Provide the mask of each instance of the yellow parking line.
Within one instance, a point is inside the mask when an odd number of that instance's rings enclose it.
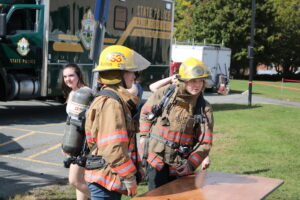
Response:
[[[58,144],[47,149],[38,153],[32,155],[26,158],[31,159],[38,156],[42,154],[44,154],[55,149],[56,149],[61,146],[61,143]]]
[[[36,134],[36,131],[32,131],[28,133],[12,139],[12,140],[5,142],[1,144],[0,143],[0,147],[5,145],[10,144],[19,140],[23,138],[31,135]]]
[[[52,135],[63,136],[63,133],[58,133],[48,132],[40,131],[36,131],[34,132],[40,133]],[[18,128],[6,127],[0,127],[1,128],[3,128],[15,130],[25,131],[28,132],[33,130],[25,129]]]
[[[59,164],[45,161],[37,160],[26,158],[17,157],[13,156],[5,155],[0,155],[0,157],[10,158],[15,159],[29,161],[43,164],[57,166],[62,167],[62,164]]]

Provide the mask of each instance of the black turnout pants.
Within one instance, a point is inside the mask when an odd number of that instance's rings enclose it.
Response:
[[[178,177],[174,176],[170,176],[169,173],[169,165],[165,164],[162,170],[160,171],[159,171],[148,163],[147,162],[147,167],[146,169],[148,186],[149,190],[152,190],[160,186],[170,182],[176,179]]]

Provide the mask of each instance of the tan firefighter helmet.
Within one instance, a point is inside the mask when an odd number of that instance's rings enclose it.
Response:
[[[207,66],[202,62],[201,61],[191,57],[186,60],[180,65],[179,72],[179,80],[186,81],[188,81],[194,79],[202,78],[204,79],[210,76]]]

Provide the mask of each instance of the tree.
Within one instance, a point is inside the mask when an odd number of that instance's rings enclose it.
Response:
[[[248,68],[247,48],[250,42],[250,32],[251,10],[251,0],[212,0],[208,1],[189,1],[194,5],[192,11],[186,8],[179,7],[176,15],[182,11],[186,14],[178,18],[175,24],[176,28],[175,37],[181,41],[193,39],[197,42],[203,42],[204,40],[209,43],[223,43],[228,47],[232,49],[232,59],[231,72],[235,74],[239,74]],[[272,52],[272,48],[274,24],[274,8],[273,3],[267,0],[260,0],[256,5],[256,18],[255,41],[255,64],[259,62],[269,65],[271,62],[270,52]],[[182,33],[182,25],[187,26],[186,22],[182,23],[186,18],[191,18],[193,23],[190,26],[193,31],[192,35]],[[186,17],[189,12],[190,16]],[[187,38],[192,36],[194,38]]]
[[[273,0],[275,8],[276,15],[275,19],[276,29],[276,34],[274,34],[273,42],[274,46],[274,52],[272,58],[273,63],[277,66],[282,66],[282,70],[283,75],[290,74],[296,71],[300,64],[300,58],[299,54],[300,50],[300,9],[299,0]]]
[[[181,41],[186,41],[188,37],[189,38],[193,38],[195,33],[195,31],[194,26],[190,26],[196,23],[195,22],[190,14],[190,13],[194,11],[195,7],[195,4],[192,3],[192,1],[186,0],[177,0],[175,5],[176,5],[174,21],[175,21],[175,30],[176,40]]]

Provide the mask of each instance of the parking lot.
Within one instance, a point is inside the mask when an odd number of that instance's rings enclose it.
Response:
[[[63,167],[62,163],[64,156],[61,152],[61,144],[66,116],[65,111],[65,106],[56,102],[44,101],[16,101],[12,102],[4,102],[0,103],[0,187],[0,197],[5,197],[17,193],[21,193],[35,187],[45,186],[53,183],[60,179],[67,177],[68,170]]]

